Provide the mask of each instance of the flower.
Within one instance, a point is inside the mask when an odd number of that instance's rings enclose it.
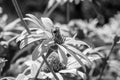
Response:
[[[53,64],[56,64],[57,63],[52,63],[52,65],[53,65],[55,66],[53,67],[58,66],[57,69],[59,66],[59,70],[54,73],[58,76],[59,80],[71,80],[75,79],[76,80],[85,79],[86,77],[85,73],[80,71],[79,68],[82,66],[77,62],[78,61],[74,59],[76,58],[70,57],[68,59],[67,65],[63,68],[60,69],[61,66],[55,65]],[[35,76],[38,70],[39,66],[40,64],[41,66],[41,60],[43,59],[39,58],[36,60],[31,62],[30,60],[30,62],[31,66],[30,64],[29,66],[23,73],[18,75],[16,79],[17,80],[25,80],[34,79]],[[51,80],[55,80],[55,79],[51,72],[47,72],[43,70],[39,73],[39,74],[37,78],[41,80],[49,80],[47,79]],[[55,55],[51,55],[51,56],[48,60],[49,63],[49,59],[53,59],[53,56],[55,58],[56,56],[56,60],[59,60],[56,62],[60,63],[60,61],[58,57],[57,53],[54,52],[53,54]],[[45,67],[44,65],[43,68]],[[27,73],[30,72],[29,74]],[[54,62],[53,60],[52,62]]]
[[[91,65],[91,61],[87,58],[88,57],[81,52],[83,51],[80,51],[80,47],[84,45],[84,46],[91,47],[88,44],[82,41],[78,40],[75,39],[75,35],[73,38],[69,37],[64,37],[60,32],[60,28],[54,26],[52,22],[49,18],[41,18],[40,20],[38,19],[34,16],[30,14],[27,14],[28,17],[31,17],[29,18],[24,18],[24,20],[28,20],[31,21],[37,25],[38,25],[38,28],[30,28],[31,34],[29,34],[25,31],[18,37],[17,41],[21,41],[21,43],[20,47],[22,48],[29,44],[38,40],[42,40],[40,44],[36,47],[32,53],[32,57],[33,61],[35,61],[40,58],[44,55],[44,56],[50,60],[47,61],[51,63],[49,64],[52,65],[53,71],[54,69],[57,73],[56,75],[60,76],[62,78],[61,74],[68,73],[78,75],[82,73],[76,69],[80,68],[78,67],[82,67],[85,73],[86,71],[86,69],[84,64],[82,60],[86,61],[89,65]],[[34,64],[31,69],[31,74],[26,78],[34,78],[38,70],[38,66],[34,66],[36,65]],[[70,59],[68,55],[69,55],[74,58],[79,66],[74,66],[73,68],[68,66],[69,62],[68,64],[69,59]],[[53,78],[53,77],[47,75],[48,73],[45,73],[49,70],[45,69],[43,69],[43,71],[40,71],[40,78],[44,78],[48,77]],[[54,52],[59,56],[55,57],[49,58],[53,53]],[[40,65],[42,65],[43,59],[41,63]],[[62,80],[61,78],[60,80]],[[60,66],[62,67],[59,67]],[[33,77],[30,77],[31,76]],[[45,71],[46,70],[46,72]]]
[[[33,60],[35,60],[43,55],[50,56],[48,55],[53,54],[51,53],[55,51],[55,53],[56,51],[60,59],[60,62],[64,64],[65,66],[67,63],[68,59],[67,55],[71,55],[73,57],[81,64],[85,71],[85,68],[82,61],[80,60],[83,59],[85,60],[89,63],[87,64],[91,64],[91,61],[85,56],[87,55],[85,55],[81,52],[79,48],[83,45],[85,45],[89,47],[89,45],[88,45],[84,42],[83,41],[75,40],[74,38],[70,38],[68,37],[65,39],[57,39],[61,37],[55,37],[57,38],[45,40],[39,45],[35,48],[32,54]],[[59,41],[62,40],[64,41]]]
[[[27,17],[23,19],[29,21],[30,21],[36,24],[36,26],[34,26],[31,28],[29,28],[29,29],[31,33],[32,34],[28,34],[26,30],[25,29],[17,39],[16,42],[20,42],[20,47],[21,49],[27,45],[33,42],[40,40],[49,39],[47,38],[52,38],[52,33],[50,32],[54,29],[53,24],[51,20],[49,18],[43,17],[39,20],[38,18],[31,14],[26,14]]]

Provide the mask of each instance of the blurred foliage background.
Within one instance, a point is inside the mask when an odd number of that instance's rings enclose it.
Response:
[[[108,22],[110,17],[113,17],[120,9],[120,1],[118,0],[82,0],[84,1],[79,0],[77,0],[81,2],[77,3],[76,5],[74,0],[73,0],[72,4],[71,2],[69,7],[70,11],[70,19],[84,19],[89,20],[91,18],[98,18],[100,24],[104,24]],[[19,4],[19,6],[20,6],[23,13],[24,14],[29,13],[33,13],[37,12],[37,13],[41,14],[45,11],[45,7],[46,8],[49,1],[50,0],[17,0]],[[53,20],[58,21],[62,23],[65,23],[66,21],[66,14],[65,16],[66,12],[66,9],[67,3],[63,4],[65,5],[59,5],[53,12],[50,16]],[[3,9],[3,13],[7,13],[11,20],[17,17],[17,15],[14,7],[11,0],[1,0],[0,3],[0,4]]]
[[[62,33],[66,36],[72,36],[72,37],[77,33],[76,39],[85,41],[86,42],[95,50],[88,50],[89,54],[91,53],[95,53],[100,52],[103,56],[103,53],[105,57],[108,53],[112,44],[113,38],[116,34],[120,36],[120,0],[17,0],[20,7],[24,16],[28,13],[34,14],[35,16],[39,18],[42,16],[46,16],[53,20],[55,24],[55,26],[57,26],[61,27],[62,31]],[[20,73],[24,71],[26,67],[25,65],[28,60],[31,60],[31,55],[30,55],[34,49],[39,43],[39,41],[37,41],[34,45],[34,43],[29,45],[29,46],[22,50],[18,47],[20,45],[15,42],[15,40],[11,41],[11,39],[17,35],[18,35],[24,30],[21,23],[17,23],[19,22],[18,16],[13,5],[12,0],[0,0],[0,57],[4,58],[8,60],[5,66],[2,71],[2,76],[11,76],[15,77]],[[119,66],[120,60],[120,44],[118,44],[115,48],[111,57],[110,58],[109,65],[107,65],[107,69],[105,71],[104,76],[101,80],[120,80],[120,72],[119,74],[120,68],[119,70],[120,64]],[[98,61],[99,65],[94,65],[98,67],[93,67],[92,71],[88,71],[92,73],[90,74],[88,80],[97,80],[94,77],[98,76],[100,74],[101,68],[104,64],[101,63],[101,61]],[[29,27],[36,26],[32,23],[28,23]],[[54,1],[58,1],[57,3],[53,4]],[[50,7],[54,7],[54,9],[52,8]]]

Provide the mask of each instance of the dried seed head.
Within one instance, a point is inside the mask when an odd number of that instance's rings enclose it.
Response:
[[[55,72],[57,72],[63,69],[65,69],[65,66],[61,63],[57,54],[58,53],[51,53],[53,54],[49,56],[47,60],[48,62]],[[46,64],[44,64],[42,68],[42,71],[49,72],[50,72],[50,71]]]

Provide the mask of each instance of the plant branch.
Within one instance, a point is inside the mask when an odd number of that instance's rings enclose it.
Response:
[[[30,30],[28,29],[27,24],[23,19],[23,16],[18,4],[16,0],[12,0],[14,6],[17,13],[19,17],[23,23],[24,26],[28,33],[29,34],[31,34]]]
[[[118,41],[119,41],[119,37],[117,36],[115,36],[114,39],[111,49],[108,56],[105,58],[104,63],[105,64],[102,69],[98,80],[101,80],[102,76],[107,64],[107,62],[109,59],[115,46],[116,46]]]
[[[53,69],[49,64],[47,61],[46,57],[43,55],[42,56],[42,57],[49,69],[52,73],[54,76],[56,80],[60,80],[59,79],[55,73]]]

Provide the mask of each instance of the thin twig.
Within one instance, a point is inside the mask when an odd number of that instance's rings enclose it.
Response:
[[[117,36],[114,37],[114,42],[113,43],[110,51],[108,56],[106,57],[104,61],[104,65],[102,69],[99,77],[98,80],[101,80],[102,76],[107,64],[107,62],[109,59],[111,55],[114,48],[119,40],[119,37]]]
[[[34,80],[36,80],[39,74],[44,63],[44,59],[41,63],[41,64],[38,70]],[[54,51],[52,48],[48,48],[50,49],[47,51],[46,57],[45,55],[46,59],[50,56],[49,55]]]
[[[55,72],[53,70],[50,65],[48,64],[47,60],[46,60],[48,56],[49,56],[50,54],[46,55],[46,57],[45,56],[42,56],[43,60],[37,72],[37,73],[35,77],[34,80],[37,80],[37,78],[41,70],[41,69],[44,63],[46,63],[52,73],[56,79],[56,80],[59,80],[59,78],[56,76]],[[46,62],[47,62],[47,63]]]
[[[6,41],[8,44],[16,39],[19,35],[17,35],[15,36],[7,41]]]
[[[14,6],[19,17],[23,23],[24,26],[28,33],[29,34],[31,34],[30,30],[28,29],[27,24],[23,19],[23,16],[20,8],[19,7],[19,6],[16,0],[12,0]]]
[[[49,64],[47,61],[46,57],[43,55],[42,56],[42,57],[49,69],[52,73],[54,76],[56,80],[60,80],[59,79],[55,73],[53,69]]]

